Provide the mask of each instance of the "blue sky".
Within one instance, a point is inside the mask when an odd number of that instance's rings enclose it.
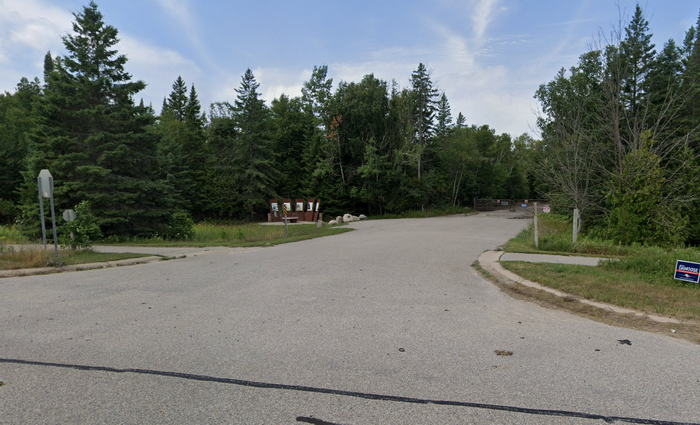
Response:
[[[573,66],[578,56],[595,43],[601,33],[607,34],[616,24],[621,13],[627,21],[636,2],[624,0],[540,1],[528,0],[338,1],[295,0],[280,1],[104,0],[98,2],[107,22],[120,29],[120,49],[129,56],[128,71],[149,84],[142,97],[158,108],[178,74],[198,88],[203,104],[232,99],[243,72],[250,66],[261,84],[263,95],[269,101],[283,93],[296,96],[314,65],[327,64],[333,80],[357,81],[367,72],[407,87],[410,73],[420,61],[426,63],[438,88],[447,94],[455,116],[461,110],[470,124],[489,124],[499,132],[536,134],[537,104],[532,97],[538,85],[551,79],[559,68]],[[70,30],[71,12],[79,10],[88,0],[0,0],[0,90],[11,91],[21,76],[40,76],[44,52],[62,53],[61,35]],[[686,30],[696,21],[700,7],[699,0],[645,0],[641,2],[659,47],[670,37],[681,41]]]

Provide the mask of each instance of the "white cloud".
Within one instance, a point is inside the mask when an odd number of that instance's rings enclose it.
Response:
[[[494,14],[494,10],[499,0],[476,0],[473,12],[471,16],[471,20],[474,27],[474,35],[477,40],[481,40],[485,34],[486,30],[492,19]]]

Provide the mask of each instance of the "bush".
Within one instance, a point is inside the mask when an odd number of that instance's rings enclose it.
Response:
[[[63,225],[61,229],[61,243],[64,245],[69,245],[73,248],[86,248],[91,246],[94,241],[102,237],[102,233],[97,223],[97,219],[92,212],[89,201],[82,201],[75,206],[76,219]]]
[[[649,151],[647,147],[629,152],[624,160],[622,173],[613,180],[613,188],[608,197],[612,208],[608,219],[610,236],[617,242],[625,244],[639,243],[653,245],[675,246],[682,245],[687,235],[683,233],[689,219],[682,214],[679,206],[665,201],[665,177],[659,156]]]
[[[189,213],[182,211],[176,211],[171,216],[168,232],[167,239],[184,240],[189,240],[193,238],[194,234],[194,223]]]

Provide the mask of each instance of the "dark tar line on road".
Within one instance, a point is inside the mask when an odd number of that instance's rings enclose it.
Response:
[[[129,373],[162,376],[201,381],[230,384],[240,386],[335,395],[373,400],[419,404],[431,404],[458,407],[466,407],[526,414],[578,418],[604,421],[608,423],[621,422],[637,424],[660,425],[700,425],[700,423],[671,421],[652,419],[604,415],[573,411],[531,408],[514,406],[457,401],[425,399],[379,394],[357,392],[325,388],[261,382],[167,371],[130,368],[124,369],[102,366],[84,365],[24,360],[20,359],[0,358],[0,363],[72,369],[84,371],[93,371],[115,373]]]

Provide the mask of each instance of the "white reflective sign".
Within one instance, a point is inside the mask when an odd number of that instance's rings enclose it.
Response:
[[[48,169],[42,169],[39,174],[38,177],[39,192],[42,198],[50,198],[53,193],[53,181],[52,176]]]

